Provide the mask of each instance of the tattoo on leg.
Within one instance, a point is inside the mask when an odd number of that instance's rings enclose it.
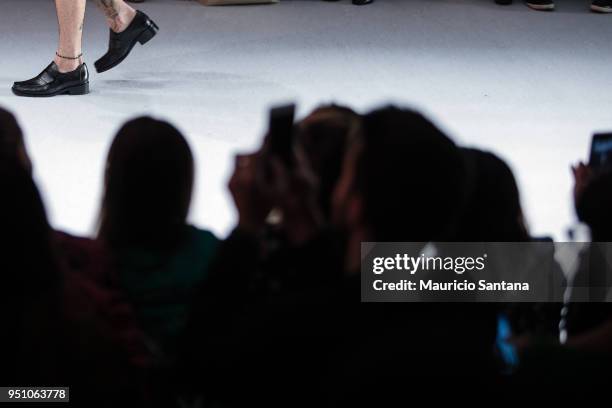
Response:
[[[115,0],[95,0],[95,1],[97,5],[104,13],[108,19],[114,19],[119,16],[117,15],[119,14],[117,5]]]

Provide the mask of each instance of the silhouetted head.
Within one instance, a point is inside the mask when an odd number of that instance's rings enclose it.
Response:
[[[187,142],[178,130],[168,123],[147,117],[143,117],[128,122],[120,129],[111,146],[106,164],[105,185],[101,212],[99,237],[112,247],[136,246],[162,248],[172,247],[178,243],[182,237],[190,205],[194,178],[194,160]]]
[[[329,217],[331,213],[331,195],[340,175],[345,153],[349,143],[359,131],[361,124],[361,117],[350,108],[334,105],[318,107],[297,125],[297,144],[305,154],[319,183],[319,204],[324,214]]]
[[[0,109],[0,160],[3,161],[9,159],[16,159],[23,167],[27,171],[31,173],[32,169],[31,162],[26,151],[22,132],[15,117],[9,112],[1,108]]]
[[[30,175],[19,162],[13,159],[0,160],[0,220],[0,240],[3,244],[0,260],[0,270],[2,274],[2,288],[7,290],[3,297],[7,295],[22,298],[30,296],[37,297],[40,293],[53,289],[59,282],[60,278],[56,259],[51,240],[51,231],[39,192]]]
[[[462,149],[468,171],[468,176],[466,187],[468,198],[465,210],[461,217],[457,232],[459,240],[469,242],[522,242],[530,239],[525,226],[518,187],[512,171],[506,163],[494,154],[475,149]]]
[[[581,221],[588,225],[591,230],[592,240],[596,242],[612,242],[612,172],[603,172],[605,173],[595,174],[583,192],[580,198],[576,204],[576,209],[578,217]]]
[[[347,226],[361,224],[368,231],[369,239],[376,241],[406,241],[421,242],[447,239],[463,203],[464,163],[459,150],[453,142],[426,118],[414,111],[388,107],[372,112],[364,117],[362,141],[353,144],[347,154],[341,178],[334,192],[334,220],[338,224]]]

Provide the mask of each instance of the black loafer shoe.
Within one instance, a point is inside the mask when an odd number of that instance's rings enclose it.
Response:
[[[86,64],[81,64],[76,70],[66,73],[59,72],[57,65],[53,61],[43,72],[34,78],[21,82],[15,82],[12,88],[13,93],[18,96],[39,97],[47,97],[65,94],[72,95],[83,95],[89,93],[89,74]]]
[[[593,12],[602,13],[612,13],[612,0],[594,0],[591,5],[591,9]]]
[[[526,3],[529,8],[540,11],[553,11],[555,8],[555,4],[553,0],[527,0]]]
[[[159,28],[147,15],[138,10],[135,18],[127,28],[120,33],[116,33],[110,29],[109,51],[95,63],[95,67],[98,73],[107,71],[117,66],[126,58],[137,43],[144,45],[156,35]]]

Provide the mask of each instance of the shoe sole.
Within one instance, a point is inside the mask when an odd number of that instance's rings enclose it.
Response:
[[[121,58],[116,61],[112,64],[104,67],[100,67],[96,64],[94,64],[97,73],[102,73],[110,70],[114,68],[123,62],[130,54],[137,43],[144,45],[157,35],[159,28],[152,20],[151,25],[146,28],[131,44],[128,49],[127,53]]]
[[[18,96],[29,97],[52,97],[62,95],[70,95],[72,96],[85,95],[90,93],[89,82],[81,85],[65,88],[50,94],[40,94],[24,92],[15,89],[11,89],[13,93]]]
[[[555,6],[554,4],[546,5],[539,5],[527,3],[527,6],[532,9],[534,10],[541,11],[551,11],[555,10]]]
[[[593,12],[602,13],[607,14],[612,13],[612,7],[604,7],[593,5],[591,5],[590,8]]]

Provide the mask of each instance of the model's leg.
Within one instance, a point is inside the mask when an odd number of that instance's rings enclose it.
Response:
[[[107,20],[107,23],[111,30],[117,33],[124,31],[134,19],[136,15],[136,11],[123,0],[95,0],[96,4],[103,12]]]
[[[59,29],[59,43],[53,62],[48,66],[37,76],[28,80],[15,82],[12,88],[13,93],[20,96],[41,97],[67,94],[72,95],[81,95],[89,93],[89,75],[87,67],[83,62],[81,45],[85,11],[86,0],[55,0]]]
[[[86,4],[86,0],[55,0],[56,7],[59,26],[59,44],[56,55],[54,60],[58,67],[60,72],[70,72],[75,70],[79,65],[83,63],[82,56],[82,36],[85,12]]]

